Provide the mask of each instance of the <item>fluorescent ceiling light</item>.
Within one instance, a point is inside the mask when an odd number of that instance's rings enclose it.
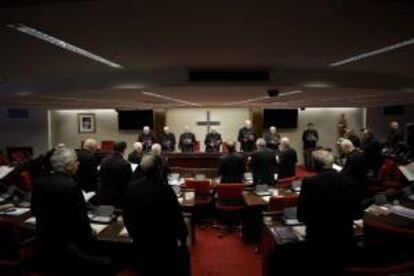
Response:
[[[142,94],[145,95],[149,96],[163,99],[180,103],[193,106],[197,106],[200,107],[201,105],[196,103],[183,100],[170,97],[162,95],[156,93],[148,92],[143,91]]]
[[[27,26],[23,24],[18,24],[16,25],[10,24],[6,26],[26,34],[47,42],[64,49],[75,53],[96,61],[117,69],[123,69],[123,66],[120,65],[90,52],[81,48],[52,36],[42,32],[38,30]]]
[[[332,67],[335,67],[360,60],[365,59],[369,57],[381,54],[387,52],[395,50],[409,45],[414,44],[414,38],[411,38],[411,39],[403,41],[399,43],[391,45],[371,51],[360,54],[347,59],[346,59],[332,63],[328,66]]]
[[[248,103],[255,102],[272,98],[274,98],[286,96],[297,94],[304,93],[303,91],[299,90],[295,90],[293,91],[292,91],[281,93],[277,96],[267,96],[259,97],[250,99],[239,101],[227,103],[225,104],[226,106],[231,105],[237,105],[244,104]]]

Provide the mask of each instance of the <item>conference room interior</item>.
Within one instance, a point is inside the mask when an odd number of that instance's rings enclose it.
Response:
[[[59,0],[5,0],[0,5],[0,275],[176,275],[211,276],[335,275],[414,275],[414,3],[409,1],[368,0],[274,1],[195,1]],[[123,185],[116,203],[104,202],[102,192],[105,181],[114,175],[110,162],[127,165],[128,177],[112,180]],[[47,187],[61,173],[81,196],[65,197]],[[56,263],[43,257],[46,243],[54,239],[65,242],[71,258],[55,253]],[[92,160],[94,179],[86,189],[81,182],[78,169],[85,164],[85,153]],[[87,219],[91,243],[79,244],[70,239],[83,219]],[[239,181],[224,181],[236,173],[223,165],[229,156],[243,162]],[[185,230],[175,238],[174,252],[163,243],[182,220]],[[74,154],[77,170],[69,170],[69,163],[59,167],[68,154]],[[346,246],[341,231],[352,224],[352,233]],[[37,224],[55,215],[61,225]],[[151,236],[141,244],[133,231]],[[46,207],[59,196],[63,198],[55,207]],[[152,141],[148,142],[144,127],[149,127]],[[318,229],[319,235],[311,236],[309,229]],[[270,180],[262,175],[269,167]],[[53,233],[51,240],[39,233]],[[139,155],[138,162],[130,156],[131,152]],[[175,139],[165,144],[166,134]],[[265,161],[264,151],[274,159]],[[309,128],[318,134],[309,138]],[[363,172],[355,177],[350,170]],[[220,140],[207,135],[220,134]],[[107,161],[119,155],[119,161]],[[191,132],[196,140],[187,139]]]

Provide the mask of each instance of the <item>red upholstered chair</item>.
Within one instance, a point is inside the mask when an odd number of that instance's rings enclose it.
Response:
[[[33,190],[33,180],[31,175],[30,172],[26,171],[24,171],[20,173],[20,178],[19,187],[26,192],[29,192]]]
[[[282,178],[277,180],[276,185],[276,187],[287,187],[291,185],[293,181],[294,181],[298,178],[295,176],[291,176],[293,177]]]
[[[219,227],[221,231],[218,237],[222,237],[226,229],[232,230],[234,227],[236,221],[240,224],[241,214],[244,208],[243,195],[243,190],[247,185],[240,183],[227,183],[225,184],[217,184],[217,198],[215,206],[217,211],[218,218],[226,225],[230,227],[224,227],[226,226]]]
[[[111,152],[113,149],[115,142],[112,140],[105,140],[101,141],[101,151],[106,152]]]
[[[4,166],[9,164],[9,162],[7,158],[4,154],[0,154],[0,166]]]
[[[212,199],[210,185],[210,180],[201,180],[189,179],[185,179],[184,186],[187,189],[193,189],[195,192],[195,204],[194,217],[196,221],[199,221],[206,216],[208,212],[211,207]]]
[[[297,206],[299,195],[292,193],[292,195],[280,196],[272,196],[269,201],[269,205],[268,207],[269,211],[283,211],[285,208]]]
[[[7,219],[0,217],[0,275],[24,275],[23,266],[23,262],[29,259],[33,256],[33,252],[23,247],[23,243],[21,241],[17,231],[16,227],[13,222]]]
[[[401,182],[402,176],[395,161],[390,159],[385,159],[379,171],[376,179],[369,179],[367,182],[368,191],[375,193],[389,189],[399,189],[401,186]]]
[[[24,151],[14,151],[16,152],[12,152],[11,155],[12,160],[18,162],[23,162],[27,160],[28,159]]]

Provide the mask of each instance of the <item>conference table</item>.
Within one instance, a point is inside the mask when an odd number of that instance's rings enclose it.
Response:
[[[354,235],[356,239],[363,239],[365,248],[370,250],[369,252],[381,252],[397,260],[399,259],[410,258],[409,253],[414,260],[414,254],[411,253],[414,246],[414,219],[392,213],[382,214],[375,214],[365,211],[362,220],[354,221]],[[297,264],[301,258],[306,258],[306,248],[305,239],[306,227],[303,225],[288,225],[281,219],[280,215],[271,215],[264,215],[261,222],[262,228],[261,248],[262,254],[262,276],[268,276],[279,275],[281,269],[281,265],[278,261],[281,255],[287,255],[291,256],[282,259],[286,265],[299,268]],[[404,200],[400,202],[401,206],[414,210],[414,202]],[[326,227],[330,227],[328,219]]]

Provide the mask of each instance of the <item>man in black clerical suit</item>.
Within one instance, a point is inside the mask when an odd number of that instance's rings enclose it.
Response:
[[[218,176],[221,177],[220,183],[242,183],[246,169],[245,161],[244,157],[240,154],[236,152],[235,147],[236,146],[234,141],[227,141],[226,145],[228,152],[226,155],[220,157],[218,167]]]
[[[314,168],[320,173],[318,175],[303,179],[297,209],[297,214],[298,220],[304,222],[306,226],[306,240],[310,250],[307,255],[310,267],[306,271],[313,275],[339,275],[351,253],[353,246],[353,220],[358,219],[362,217],[362,209],[358,189],[358,184],[351,178],[332,170],[333,158],[330,152],[323,150],[318,150],[313,152],[312,156]],[[337,251],[341,254],[332,254]]]
[[[206,135],[204,143],[205,143],[205,151],[208,152],[218,152],[220,151],[220,147],[222,143],[222,141],[221,134],[217,132],[218,131],[214,128],[211,128],[211,132]]]
[[[375,177],[377,174],[383,162],[382,150],[382,146],[371,131],[367,129],[365,129],[362,134],[362,143],[361,148],[363,152],[365,163],[367,169],[369,174]]]
[[[83,144],[83,148],[77,151],[77,156],[79,164],[78,170],[74,176],[75,181],[80,185],[81,189],[87,192],[92,191],[97,191],[97,185],[99,173],[97,168],[99,164],[97,157],[94,154],[97,148],[97,144],[96,140],[92,139],[86,139]]]
[[[98,188],[97,196],[100,204],[103,205],[112,205],[118,207],[123,193],[127,184],[130,180],[132,175],[132,170],[130,164],[124,159],[123,155],[127,147],[126,141],[119,141],[114,144],[113,152],[103,160],[101,165],[100,172],[100,184]]]
[[[138,137],[137,141],[142,143],[143,147],[143,151],[146,152],[150,151],[152,144],[154,144],[156,140],[155,135],[151,132],[149,127],[144,125],[143,130]]]
[[[178,253],[186,251],[186,240],[188,233],[186,225],[183,218],[182,210],[176,195],[171,186],[163,184],[162,167],[162,160],[160,156],[153,154],[147,154],[142,158],[141,167],[144,177],[131,181],[128,185],[122,201],[122,205],[124,222],[129,234],[133,241],[137,266],[140,274],[145,276],[149,275],[153,276],[166,275],[165,272],[168,271],[167,275],[187,275],[180,266],[184,261],[179,257],[185,255]]]
[[[399,143],[403,141],[403,135],[399,128],[399,126],[398,122],[394,121],[393,120],[390,124],[390,131],[389,131],[385,145],[387,148],[392,149],[398,146]]]
[[[128,161],[131,163],[135,164],[139,164],[141,160],[143,153],[143,147],[141,142],[135,142],[133,145],[133,150],[128,156]]]
[[[161,145],[157,143],[156,143],[152,146],[151,151],[151,153],[161,157],[162,163],[162,174],[163,180],[165,184],[168,184],[168,176],[171,172],[171,170],[168,163],[168,159],[167,156],[163,155]]]
[[[194,133],[193,133],[190,131],[188,126],[185,126],[185,130],[184,133],[181,134],[179,140],[179,146],[180,150],[184,153],[189,153],[193,152],[194,148],[194,146],[196,143],[196,139]]]
[[[272,126],[271,126],[268,131],[267,131],[263,134],[263,138],[264,138],[267,144],[267,147],[273,150],[279,150],[280,140],[281,138],[279,133],[277,133],[277,131],[276,127]]]
[[[250,158],[249,156],[248,167],[252,170],[253,178],[253,182],[256,186],[256,184],[265,184],[272,185],[274,181],[274,173],[276,172],[277,166],[276,155],[274,151],[270,149],[266,148],[266,143],[263,138],[259,138],[256,143],[257,149],[252,154]]]
[[[109,260],[93,256],[93,235],[87,214],[87,207],[80,186],[74,181],[73,177],[78,167],[77,158],[75,152],[66,148],[58,148],[53,153],[50,160],[53,169],[53,173],[47,177],[39,180],[35,182],[31,205],[31,210],[36,219],[36,235],[39,257],[46,270],[50,270],[58,273],[55,275],[76,275],[82,271],[87,271],[85,266],[104,264],[109,264]]]
[[[176,140],[175,135],[172,133],[170,131],[168,126],[164,126],[163,133],[160,134],[159,139],[161,145],[164,152],[172,152],[175,150]]]
[[[344,134],[344,138],[349,139],[351,141],[355,148],[359,148],[361,147],[361,143],[360,138],[356,135],[352,129],[346,129]]]
[[[344,139],[340,145],[341,149],[345,156],[346,161],[341,173],[352,178],[358,182],[360,188],[361,196],[365,194],[365,183],[367,171],[366,170],[366,165],[363,154],[361,151],[355,148],[350,140]]]
[[[312,123],[308,123],[307,128],[303,133],[302,136],[303,146],[304,156],[305,166],[308,170],[312,168],[311,157],[312,153],[315,149],[319,138],[318,133],[316,129],[314,129],[314,124]]]
[[[254,150],[255,148],[255,138],[250,119],[245,121],[245,126],[239,130],[238,136],[238,140],[240,143],[240,150],[243,152],[250,152]]]
[[[296,172],[297,155],[296,151],[292,148],[290,147],[290,143],[288,138],[284,136],[281,140],[281,148],[278,159],[278,170],[279,174],[278,177],[279,179],[284,178],[291,177],[295,176]]]

